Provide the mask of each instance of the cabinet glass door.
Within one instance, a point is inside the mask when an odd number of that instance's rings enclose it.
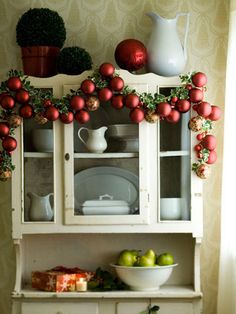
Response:
[[[181,115],[180,120],[175,124],[168,123],[164,120],[159,122],[159,170],[158,183],[160,199],[160,220],[190,220],[190,205],[191,183],[190,174],[191,168],[190,145],[190,132],[188,128],[188,122],[190,118],[190,113],[188,112]],[[159,92],[164,95],[170,88],[160,88]]]
[[[123,224],[138,223],[136,224],[148,223],[148,217],[147,172],[144,168],[146,157],[148,141],[148,128],[146,122],[138,124],[131,123],[129,116],[130,109],[124,108],[120,110],[113,108],[110,102],[100,102],[99,108],[95,111],[89,111],[90,119],[87,123],[82,124],[75,120],[72,125],[65,125],[64,132],[65,166],[65,219],[67,224]],[[79,86],[65,86],[65,94],[72,90],[77,90]],[[146,91],[148,87],[147,84],[139,84],[138,88]],[[135,86],[131,82],[128,86]],[[72,139],[72,148],[69,143]]]
[[[53,212],[54,202],[54,145],[54,130],[52,122],[48,122],[44,125],[39,125],[34,119],[24,120],[22,130],[23,128],[23,180],[22,184],[23,188],[22,192],[24,213],[22,218],[23,222],[53,222],[55,217]]]

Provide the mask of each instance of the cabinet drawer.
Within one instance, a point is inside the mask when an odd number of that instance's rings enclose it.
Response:
[[[169,301],[165,302],[161,302],[157,300],[156,302],[153,302],[153,305],[157,305],[161,308],[160,309],[158,312],[158,314],[168,314],[172,313],[177,314],[192,314],[194,313],[193,309],[193,305],[192,302],[175,302]]]
[[[133,302],[121,302],[117,303],[117,314],[138,314],[142,312],[145,312],[148,308],[149,303],[148,301],[144,301],[140,302],[135,301]]]
[[[55,302],[45,303],[37,302],[34,302],[30,303],[22,303],[22,309],[21,314],[33,314],[31,313],[38,314],[76,314],[81,313],[98,314],[98,303],[86,302],[77,302],[71,303],[65,302]]]

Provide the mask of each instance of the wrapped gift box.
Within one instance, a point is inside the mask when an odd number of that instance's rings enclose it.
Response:
[[[63,266],[58,266],[52,269],[44,271],[32,271],[32,287],[41,290],[45,291],[58,292],[70,292],[76,290],[76,281],[82,278],[86,279],[88,281],[93,277],[95,273],[91,271],[84,270],[79,268],[67,268]]]

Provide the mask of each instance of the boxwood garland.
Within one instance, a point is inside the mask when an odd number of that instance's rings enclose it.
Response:
[[[203,100],[204,96],[205,86],[207,79],[204,73],[198,72],[189,73],[185,75],[180,75],[181,85],[171,89],[170,94],[166,96],[157,93],[153,94],[149,93],[140,93],[128,87],[117,72],[112,64],[108,63],[103,63],[98,69],[94,70],[93,74],[83,81],[79,89],[75,91],[71,89],[70,94],[64,95],[61,99],[55,98],[51,92],[37,89],[32,86],[28,78],[22,72],[15,70],[9,70],[7,79],[1,83],[0,90],[0,138],[2,142],[2,149],[0,152],[0,180],[5,181],[9,179],[15,167],[12,163],[11,156],[12,152],[16,149],[17,143],[14,137],[14,130],[21,124],[23,119],[33,118],[37,123],[42,124],[59,119],[64,123],[71,123],[74,119],[82,124],[88,121],[90,117],[90,111],[94,111],[98,108],[101,101],[110,101],[112,106],[117,109],[121,109],[125,106],[130,109],[130,118],[132,122],[138,123],[145,119],[148,123],[154,123],[160,120],[165,120],[171,123],[177,123],[181,115],[192,109],[197,114],[190,119],[188,126],[192,131],[197,133],[196,138],[198,142],[194,147],[196,154],[196,162],[192,164],[192,169],[199,178],[206,179],[210,173],[209,165],[214,163],[217,158],[215,150],[216,146],[216,138],[211,133],[213,126],[213,122],[219,119],[221,114],[220,108],[210,104]]]

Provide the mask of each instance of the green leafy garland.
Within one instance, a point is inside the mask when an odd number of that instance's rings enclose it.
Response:
[[[90,117],[90,112],[97,110],[101,101],[110,101],[112,106],[117,109],[121,109],[125,106],[130,109],[130,118],[132,122],[138,123],[144,120],[153,124],[159,120],[166,120],[171,123],[176,123],[179,121],[181,114],[186,112],[192,109],[196,112],[196,116],[192,117],[189,122],[189,129],[198,133],[197,137],[198,143],[195,147],[197,158],[197,162],[193,164],[192,168],[199,177],[204,179],[208,177],[210,172],[209,164],[216,162],[215,144],[215,137],[210,134],[213,127],[212,122],[220,119],[220,110],[217,106],[213,106],[203,100],[206,80],[205,74],[198,72],[191,73],[184,75],[180,75],[181,85],[171,89],[170,95],[166,96],[158,93],[139,93],[125,85],[123,80],[115,70],[112,64],[104,63],[97,69],[85,80],[81,83],[81,87],[77,91],[71,90],[70,94],[65,95],[60,99],[54,97],[50,90],[41,90],[33,87],[27,77],[21,72],[14,70],[9,70],[7,80],[2,82],[0,88],[0,138],[2,141],[2,149],[0,152],[0,180],[5,181],[11,177],[11,172],[16,168],[12,165],[11,156],[17,145],[14,135],[14,130],[22,123],[23,119],[34,118],[37,123],[42,124],[59,119],[64,123],[70,123],[75,120],[82,124],[88,121]],[[119,103],[112,102],[117,96],[120,97]],[[74,96],[79,97],[79,102],[72,104],[75,99]]]

